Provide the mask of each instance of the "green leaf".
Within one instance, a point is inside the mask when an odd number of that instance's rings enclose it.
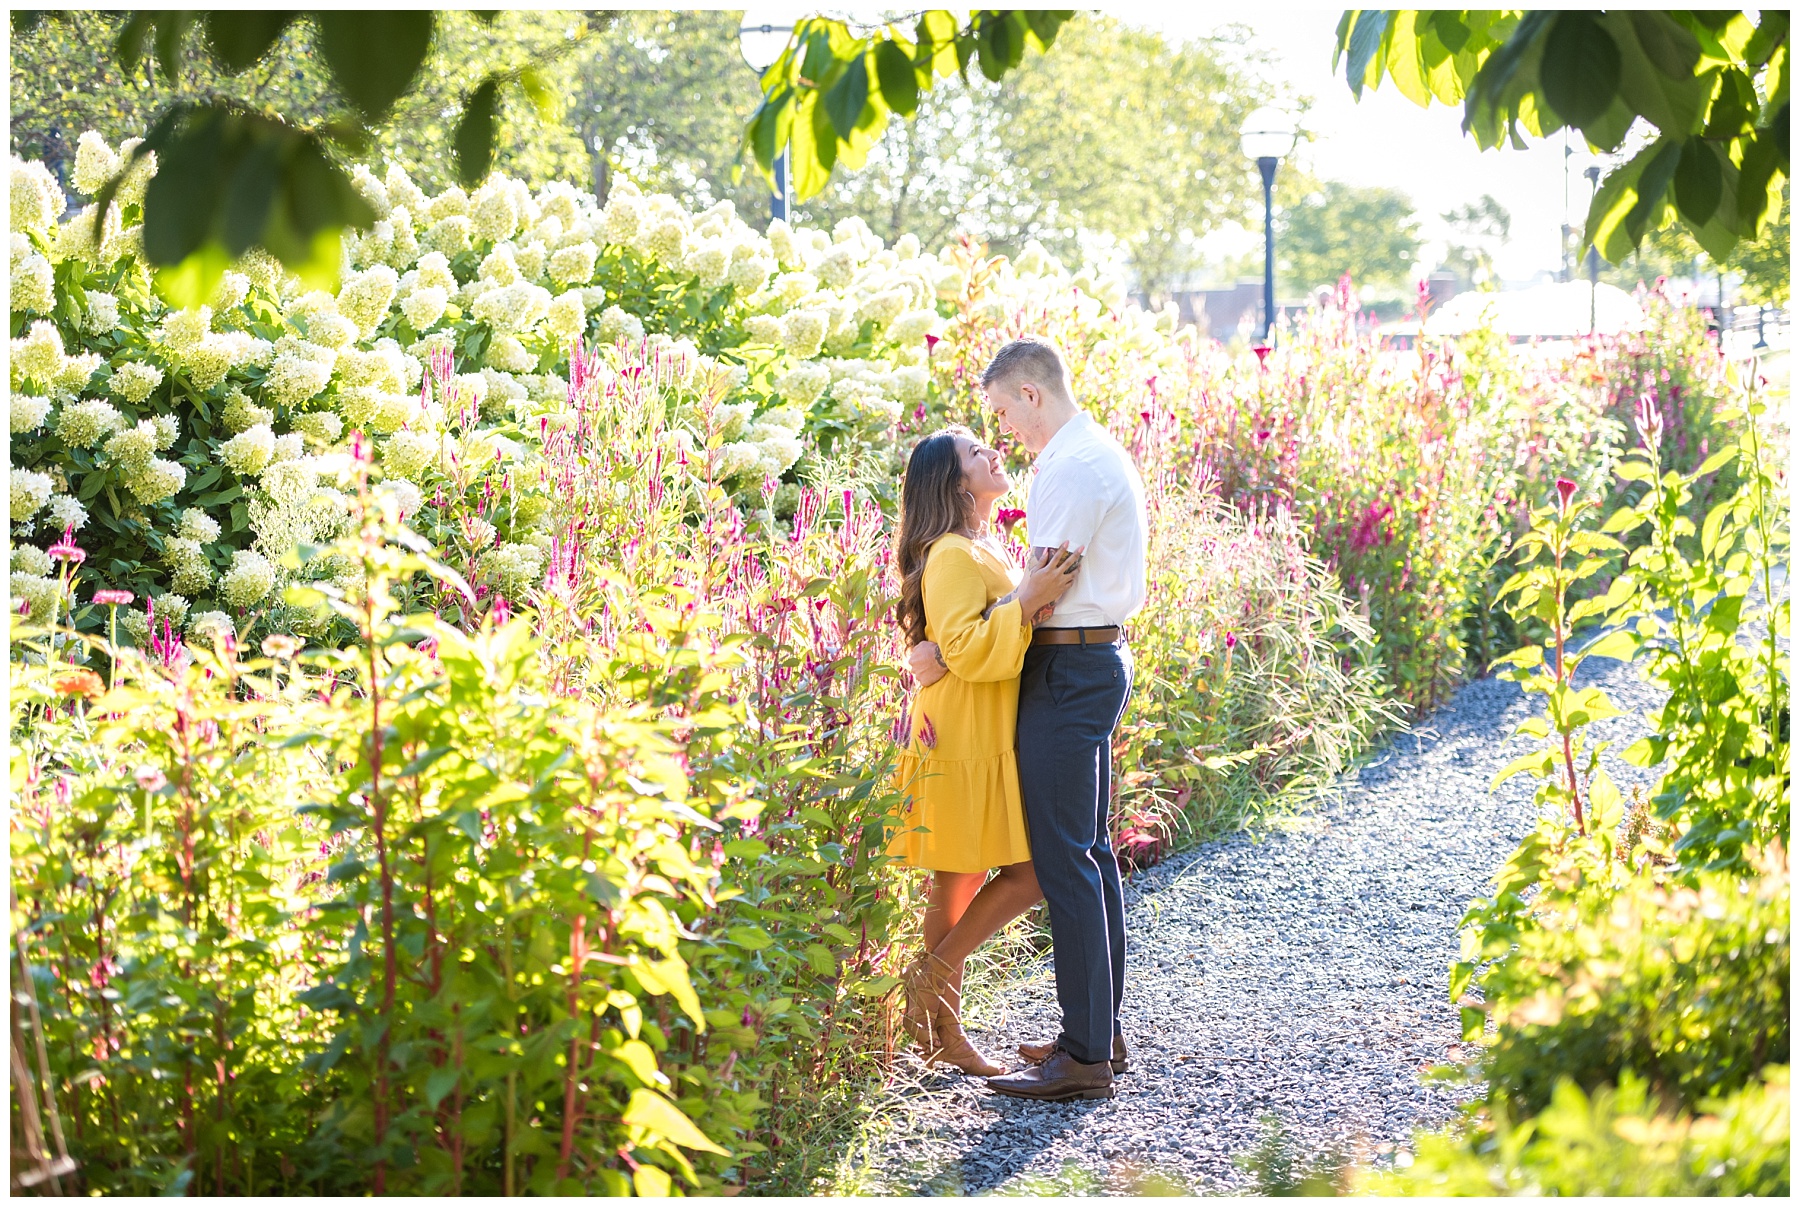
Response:
[[[446,1066],[435,1070],[428,1076],[425,1088],[425,1095],[429,1109],[435,1110],[440,1102],[455,1086],[459,1078],[459,1070],[453,1066]]]
[[[298,14],[292,11],[268,10],[248,8],[239,10],[210,10],[205,13],[205,37],[208,50],[214,60],[226,71],[234,74],[241,73],[262,58],[281,36]]]
[[[312,13],[318,32],[317,44],[339,90],[372,122],[384,117],[397,99],[407,91],[430,49],[435,17],[431,10],[327,10]]]
[[[267,227],[281,176],[281,143],[272,137],[257,141],[238,161],[226,191],[222,219],[222,240],[226,253],[233,258],[241,255],[259,241]]]
[[[736,926],[728,929],[725,936],[733,943],[750,951],[761,951],[773,945],[773,939],[764,931],[754,926]]]
[[[182,41],[195,14],[190,11],[162,11],[156,18],[156,33],[155,46],[158,64],[166,81],[174,84],[179,78],[179,59]]]
[[[1023,16],[1032,34],[1038,40],[1040,51],[1047,51],[1052,45],[1060,30],[1074,15],[1074,10],[1044,10],[1028,9],[1023,11]]]
[[[121,30],[114,44],[114,53],[121,67],[128,75],[135,73],[138,64],[142,57],[144,40],[152,28],[154,19],[152,13],[137,11],[132,13]]]
[[[1340,42],[1347,51],[1345,74],[1353,92],[1360,99],[1364,86],[1372,87],[1379,78],[1381,63],[1378,56],[1383,46],[1387,30],[1388,14],[1380,10],[1358,10],[1347,14],[1345,20],[1351,22],[1346,43],[1341,33]]]
[[[146,186],[144,205],[144,241],[146,255],[153,265],[177,264],[198,249],[207,238],[216,213],[223,182],[223,149],[227,116],[222,109],[210,108],[191,112],[179,122],[159,154],[159,169]]]
[[[1590,207],[1585,236],[1609,262],[1619,263],[1634,249],[1641,238],[1651,212],[1662,204],[1680,157],[1681,143],[1667,136],[1650,143],[1626,164],[1611,171],[1603,180]]]
[[[474,187],[482,181],[491,169],[494,157],[495,122],[498,103],[499,78],[490,76],[478,86],[466,101],[453,138],[458,178],[465,187]]]
[[[803,201],[815,196],[827,186],[836,160],[837,135],[815,92],[807,92],[800,101],[793,122],[790,139],[792,179],[796,197]]]
[[[839,79],[824,94],[824,105],[837,136],[846,140],[855,129],[868,98],[869,82],[866,57],[860,54],[849,62]]]
[[[991,82],[997,82],[1003,78],[1007,70],[1016,64],[1023,51],[1022,41],[1018,40],[1008,21],[1004,19],[992,19],[997,15],[990,10],[977,35],[977,43],[979,47],[978,65],[983,75]]]
[[[1694,36],[1664,13],[1648,10],[1626,10],[1625,14],[1632,26],[1645,56],[1659,71],[1673,80],[1691,81],[1701,53],[1699,42]]]
[[[1639,642],[1635,635],[1628,630],[1617,629],[1605,634],[1597,640],[1586,646],[1581,652],[1581,658],[1601,657],[1612,658],[1628,662],[1635,657],[1639,647]]]
[[[1521,772],[1529,771],[1541,778],[1552,773],[1554,768],[1554,755],[1552,751],[1540,750],[1520,756],[1501,769],[1493,778],[1490,784],[1490,791]]]
[[[1688,138],[1683,146],[1673,182],[1677,207],[1684,221],[1696,226],[1704,225],[1717,210],[1723,191],[1723,172],[1719,152],[1712,143],[1698,136]]]
[[[919,94],[918,80],[911,59],[897,43],[891,40],[883,40],[875,46],[876,74],[881,95],[891,110],[910,118],[916,111]]]
[[[1789,124],[1788,105],[1783,102],[1775,112],[1768,125],[1746,140],[1737,192],[1738,232],[1752,237],[1761,230],[1764,217],[1779,205],[1779,178],[1787,177],[1789,165]]]
[[[1583,127],[1601,116],[1612,104],[1620,83],[1621,59],[1618,45],[1589,12],[1567,11],[1560,13],[1547,34],[1538,75],[1544,98],[1556,115],[1569,125]]]
[[[650,1089],[640,1088],[633,1091],[621,1119],[626,1124],[641,1127],[682,1147],[724,1155],[730,1154],[702,1133],[680,1108],[661,1095]]]
[[[217,241],[210,241],[177,263],[156,268],[154,279],[156,293],[173,306],[190,309],[202,305],[212,296],[234,257]]]

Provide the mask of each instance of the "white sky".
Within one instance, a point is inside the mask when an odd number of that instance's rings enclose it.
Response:
[[[1177,39],[1209,35],[1232,23],[1249,27],[1255,44],[1276,59],[1277,80],[1291,101],[1311,98],[1305,125],[1316,138],[1298,147],[1294,156],[1322,178],[1399,188],[1412,197],[1428,240],[1440,240],[1447,231],[1438,215],[1489,193],[1512,215],[1511,237],[1496,254],[1496,270],[1503,279],[1520,280],[1561,268],[1560,227],[1566,221],[1579,225],[1584,220],[1590,187],[1580,172],[1595,160],[1577,136],[1576,153],[1569,161],[1569,214],[1564,214],[1564,141],[1560,134],[1523,152],[1508,148],[1483,152],[1460,130],[1461,106],[1422,109],[1400,95],[1388,81],[1358,102],[1341,75],[1331,72],[1336,26],[1344,8],[1276,4],[1136,3],[1101,4],[1102,11]],[[1259,214],[1248,240],[1261,239]],[[1436,246],[1424,251],[1435,265]]]

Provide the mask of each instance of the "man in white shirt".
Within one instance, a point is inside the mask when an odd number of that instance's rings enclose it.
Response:
[[[1125,1072],[1126,1054],[1119,1023],[1126,951],[1121,883],[1107,825],[1111,791],[1111,738],[1129,696],[1133,665],[1122,627],[1144,602],[1147,521],[1143,485],[1128,453],[1074,402],[1061,356],[1049,341],[1027,337],[1005,344],[984,372],[981,384],[998,419],[1038,460],[1025,515],[1035,559],[1060,545],[1086,550],[1078,578],[1034,635],[1021,678],[1017,738],[1020,781],[1035,870],[1049,907],[1062,1032],[1053,1043],[1019,1047],[1031,1067],[987,1082],[997,1092],[1043,1100],[1111,1097],[1113,1074]],[[935,651],[926,644],[913,650],[909,663],[924,683],[938,677]]]

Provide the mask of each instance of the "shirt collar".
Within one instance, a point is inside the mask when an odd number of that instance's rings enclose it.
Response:
[[[1077,410],[1076,414],[1060,428],[1038,455],[1037,462],[1040,466],[1054,455],[1071,447],[1080,441],[1094,422],[1085,411]]]

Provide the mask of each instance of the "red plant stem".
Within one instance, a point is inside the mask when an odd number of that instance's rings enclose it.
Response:
[[[1559,547],[1555,555],[1556,611],[1554,626],[1556,661],[1556,679],[1559,687],[1568,687],[1568,678],[1565,666],[1565,635],[1563,625],[1565,613],[1565,586],[1562,574],[1563,552]],[[1562,744],[1565,767],[1578,834],[1586,836],[1585,824],[1572,746],[1572,730],[1565,726],[1562,729]]]
[[[194,924],[193,878],[195,855],[193,840],[193,830],[191,717],[185,707],[178,707],[175,729],[181,744],[182,763],[181,776],[182,808],[179,821],[182,842],[178,868],[184,891],[183,912],[184,928],[191,931]],[[193,1165],[197,1152],[192,1059],[184,1062],[182,1118],[183,1146],[190,1172],[195,1172]],[[192,974],[191,961],[183,959],[181,969],[184,977]],[[186,1192],[191,1196],[198,1191],[191,1178]]]
[[[556,1176],[559,1183],[567,1177],[573,1150],[578,1111],[577,1091],[580,1050],[580,1034],[578,1024],[571,1033],[565,1076],[562,1135]],[[579,985],[587,953],[585,929],[587,917],[583,914],[576,917],[570,941],[571,964],[567,999],[571,1023],[577,1022],[579,1013]]]
[[[393,884],[385,832],[386,810],[381,794],[381,770],[383,751],[379,665],[375,628],[375,607],[372,585],[365,596],[366,631],[364,635],[368,651],[370,695],[370,799],[378,858],[381,894],[384,980],[373,1104],[376,1149],[380,1150],[385,1143],[389,1109],[388,1056],[391,1040],[390,1032],[397,977],[393,909]],[[376,1160],[372,1189],[377,1196],[385,1193],[387,1163],[383,1154]]]

